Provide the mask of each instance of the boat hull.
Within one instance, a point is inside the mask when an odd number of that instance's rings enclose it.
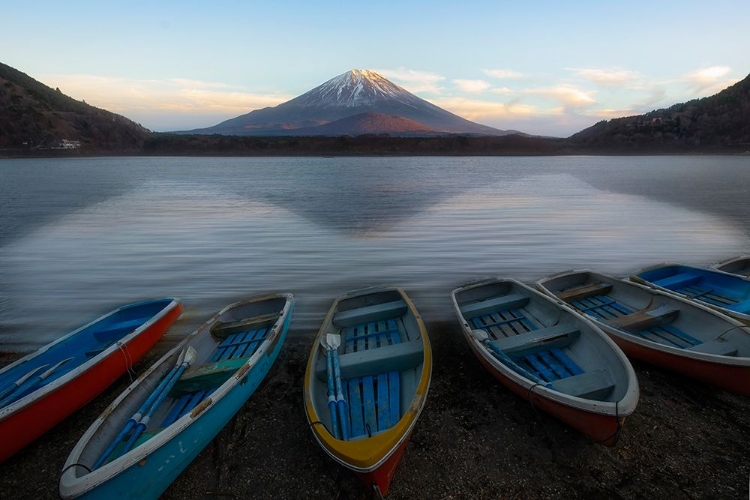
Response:
[[[166,440],[125,464],[114,461],[81,478],[72,479],[72,471],[64,470],[60,485],[61,498],[77,498],[110,500],[117,499],[157,499],[229,422],[247,401],[264,379],[281,351],[292,319],[293,303],[290,298],[289,308],[276,337],[268,343],[269,347],[265,352],[258,351],[248,362],[251,366],[238,370],[237,379],[225,393],[218,395],[219,390],[192,410],[190,417],[183,426]],[[171,352],[180,351],[185,345],[184,341]],[[73,462],[68,467],[75,467],[75,458],[72,454]],[[107,479],[101,479],[104,474],[110,475]],[[261,358],[254,362],[255,355]],[[117,406],[117,400],[110,408]]]
[[[148,352],[182,314],[183,306],[175,300],[174,305],[165,315],[128,341],[123,343],[121,347],[103,358],[91,367],[57,388],[4,418],[0,422],[0,462],[4,461],[39,437],[76,410],[89,402],[102,392],[121,376]]]
[[[365,485],[372,485],[374,489],[376,486],[380,495],[384,496],[388,493],[390,485],[395,474],[395,472],[404,452],[409,440],[408,436],[395,450],[385,462],[375,470],[368,472],[357,472],[356,474]]]
[[[681,355],[654,349],[628,340],[621,335],[613,335],[607,328],[603,328],[618,345],[626,355],[653,365],[661,367],[713,385],[732,393],[745,396],[750,396],[750,365],[732,365],[692,358]]]

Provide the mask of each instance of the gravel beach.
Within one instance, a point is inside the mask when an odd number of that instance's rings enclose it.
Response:
[[[473,357],[456,324],[427,324],[434,355],[433,376],[428,400],[396,473],[388,499],[419,498],[442,499],[461,498],[592,498],[747,499],[750,473],[750,398],[735,396],[639,362],[634,362],[642,393],[635,413],[627,419],[620,441],[613,449],[600,446],[563,424],[540,412],[496,382]],[[162,496],[166,499],[258,498],[365,499],[372,495],[351,472],[335,464],[319,447],[307,426],[302,401],[302,383],[313,335],[294,334],[285,345],[268,377],[240,412]],[[58,499],[57,481],[69,451],[90,424],[129,382],[126,377],[50,432],[0,466],[0,499]],[[160,353],[152,352],[135,367],[140,374]],[[12,359],[5,356],[0,361],[3,365]]]

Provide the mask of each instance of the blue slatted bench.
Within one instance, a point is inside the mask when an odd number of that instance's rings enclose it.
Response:
[[[509,295],[496,297],[485,300],[472,303],[460,306],[461,312],[465,318],[471,318],[486,315],[490,313],[512,309],[519,309],[525,306],[529,301],[529,297],[519,294],[513,294]]]
[[[165,428],[173,423],[186,414],[194,409],[201,402],[212,394],[215,389],[213,389],[206,391],[196,391],[182,395],[173,405],[170,411],[160,425],[161,428]]]
[[[423,361],[423,347],[420,341],[403,342],[396,320],[389,320],[357,325],[344,330],[345,338],[345,353],[339,357],[342,378],[349,411],[349,426],[351,433],[350,439],[371,435],[392,428],[400,419],[400,371],[416,367]]]

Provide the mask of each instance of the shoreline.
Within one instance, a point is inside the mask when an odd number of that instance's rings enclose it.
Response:
[[[612,449],[597,445],[573,429],[534,408],[498,383],[475,359],[457,325],[448,322],[426,324],[433,348],[433,376],[428,400],[396,472],[388,498],[653,498],[667,495],[679,498],[747,498],[750,472],[750,398],[743,398],[633,360],[642,392],[637,409],[625,422],[620,442]],[[242,498],[335,498],[370,499],[370,493],[353,473],[334,463],[319,446],[307,426],[302,399],[304,372],[313,337],[289,336],[275,364],[257,391],[222,431],[164,493],[163,499]],[[58,498],[57,482],[69,452],[94,419],[131,382],[124,376],[100,396],[0,466],[0,496],[4,498]],[[157,347],[135,366],[136,374],[145,371],[163,352]]]

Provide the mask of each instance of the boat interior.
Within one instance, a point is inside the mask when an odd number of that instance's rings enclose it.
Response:
[[[140,435],[131,442],[125,435],[101,464],[109,462],[152,438],[195,409],[217,389],[240,369],[259,348],[270,332],[286,302],[281,298],[268,301],[272,303],[261,309],[248,309],[242,312],[231,310],[211,325],[210,335],[197,335],[187,344],[195,349],[196,357],[189,367],[177,375],[175,381],[164,388],[164,394],[154,402],[152,411],[153,415]],[[136,412],[138,406],[149,396],[159,391],[159,384],[170,376],[171,371],[178,361],[180,353],[176,351],[153,375],[144,381],[140,397],[124,402],[123,411],[127,416]],[[125,423],[122,414],[120,420],[121,425]],[[243,318],[242,314],[254,314]]]
[[[744,314],[750,314],[750,281],[702,269],[676,265],[669,265],[641,273],[638,277],[655,285],[706,303],[713,306]]]
[[[350,432],[331,433],[352,440],[370,437],[387,430],[396,425],[411,403],[420,380],[421,369],[424,362],[424,348],[419,324],[399,292],[391,290],[340,300],[335,311],[324,331],[339,334],[340,344],[337,348],[343,394],[346,405],[346,422],[337,424],[347,428]],[[313,390],[319,416],[328,429],[332,432],[332,420],[329,409],[325,406],[328,400],[326,383],[329,376],[326,349],[321,345],[315,365],[315,376],[318,382]]]
[[[729,342],[727,338],[716,338],[732,326],[725,321],[708,312],[693,308],[687,309],[683,302],[661,294],[655,294],[634,284],[589,272],[582,272],[542,281],[543,286],[577,310],[624,333],[665,346],[696,352],[726,356],[737,356],[741,349],[736,342]]]
[[[564,314],[552,303],[538,297],[512,283],[499,282],[457,292],[456,301],[461,313],[472,329],[484,331],[489,336],[484,343],[490,353],[504,364],[532,381],[572,396],[607,401],[621,397],[620,391],[616,389],[617,375],[600,360],[596,361],[594,351],[588,353],[581,341],[582,326]]]

